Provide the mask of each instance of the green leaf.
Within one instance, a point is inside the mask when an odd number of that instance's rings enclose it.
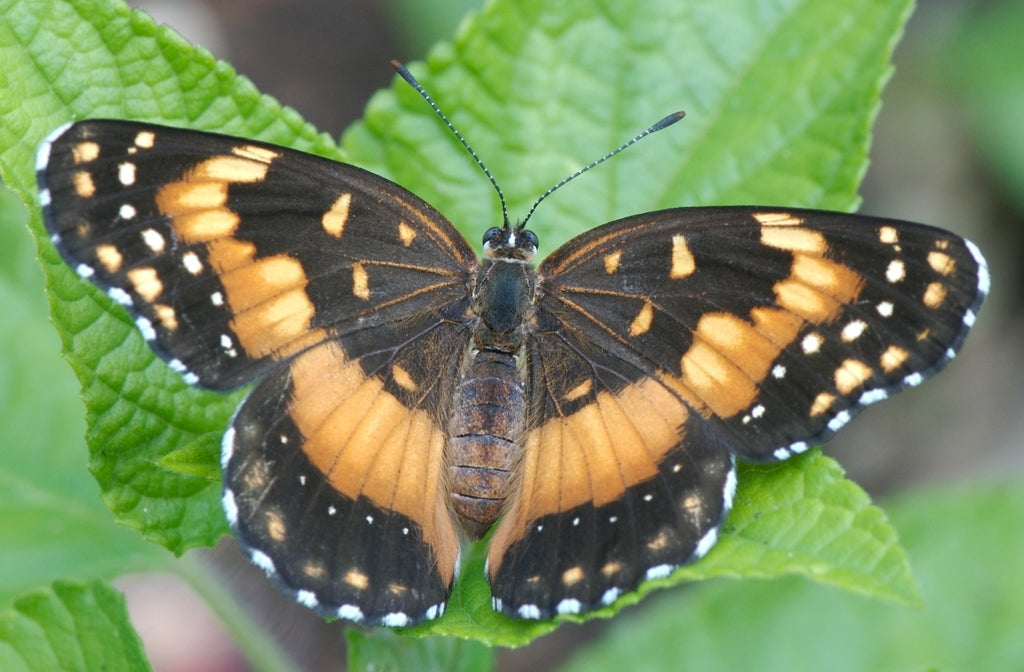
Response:
[[[434,48],[425,66],[413,68],[503,183],[513,213],[524,213],[532,200],[559,179],[672,110],[686,108],[689,119],[596,170],[545,203],[532,224],[548,250],[575,234],[618,216],[671,205],[753,203],[850,209],[865,167],[869,132],[890,67],[889,57],[909,10],[909,0],[859,0],[838,5],[830,0],[789,0],[768,4],[740,0],[654,1],[615,4],[499,0],[464,22],[454,42]],[[473,240],[500,219],[494,194],[473,163],[415,93],[402,82],[372,98],[365,120],[345,134],[343,151],[207,53],[115,1],[0,0],[0,71],[6,74],[0,99],[0,163],[4,178],[28,200],[34,199],[32,155],[40,139],[59,123],[86,115],[137,118],[258,138],[349,160],[400,181],[449,214]],[[53,308],[67,357],[83,385],[92,469],[106,502],[119,520],[174,551],[211,543],[227,529],[220,508],[216,442],[241,394],[226,397],[194,391],[150,353],[124,312],[61,263],[34,218]],[[884,518],[830,461],[815,454],[779,467],[743,469],[734,514],[709,558],[641,591],[713,575],[764,576],[797,573],[870,594],[914,600],[909,571]],[[491,612],[478,547],[462,573],[444,618],[413,632],[449,634],[504,645],[520,645],[556,624],[512,622]],[[640,598],[634,594],[596,615],[607,616]]]
[[[421,638],[407,638],[382,629],[369,633],[350,628],[346,633],[348,649],[348,669],[354,672],[401,672],[405,670],[416,670],[420,672],[481,672],[495,668],[495,650],[480,643],[460,639],[439,637]]]
[[[814,450],[785,462],[771,465],[741,465],[736,502],[716,547],[700,562],[682,567],[668,578],[645,583],[639,591],[624,596],[612,606],[581,616],[565,617],[561,620],[584,622],[596,617],[609,618],[653,591],[683,583],[719,577],[740,578],[764,578],[797,575],[864,595],[886,599],[895,603],[917,605],[921,601],[906,555],[885,515],[857,485],[845,479],[841,468],[831,459]],[[489,608],[489,590],[484,575],[484,555],[480,546],[467,558],[444,618],[406,631],[411,633],[475,638],[493,645],[519,647],[556,628],[558,621],[517,621],[498,614]]]
[[[826,669],[835,672],[871,670],[954,670],[995,671],[1024,669],[1024,648],[1020,644],[1020,623],[1024,622],[1024,580],[1019,570],[1024,560],[1024,535],[1015,532],[1024,516],[1024,483],[1012,482],[994,486],[922,491],[886,505],[920,578],[923,607],[915,608],[869,600],[804,581],[786,580],[767,582],[709,582],[688,591],[666,594],[629,618],[616,620],[596,644],[578,652],[561,670],[565,672],[604,670],[662,670],[666,669],[790,671]]]
[[[123,597],[119,592],[100,582],[85,584],[57,581],[50,589],[37,591],[16,599],[13,608],[0,610],[0,669],[11,672],[54,670],[87,672],[95,670],[136,672],[149,669],[142,643],[131,627]]]

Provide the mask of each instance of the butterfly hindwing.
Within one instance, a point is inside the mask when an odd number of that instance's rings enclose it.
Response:
[[[541,617],[593,608],[706,552],[731,501],[735,481],[729,454],[755,460],[783,459],[829,437],[861,409],[935,373],[955,355],[989,286],[984,261],[972,244],[942,230],[916,224],[826,212],[732,207],[669,210],[631,217],[591,230],[552,253],[540,266],[541,288],[528,369],[533,429],[526,434],[521,487],[495,535],[489,555],[490,580],[500,608],[512,615]]]
[[[442,468],[452,380],[435,375],[439,367],[458,368],[469,338],[464,323],[475,259],[467,243],[441,215],[403,188],[357,168],[288,149],[230,137],[130,122],[84,121],[55,131],[40,150],[39,179],[45,222],[60,253],[77,272],[100,286],[132,313],[148,343],[192,384],[223,390],[256,381],[256,388],[240,407],[224,440],[225,505],[232,527],[255,560],[299,600],[325,614],[369,624],[406,625],[441,613],[458,563],[458,539],[443,485]]]
[[[345,340],[333,340],[307,350],[257,385],[237,413],[224,440],[225,505],[232,528],[256,562],[302,602],[324,614],[367,624],[406,625],[441,614],[457,568],[460,543],[441,475],[447,438],[436,414],[450,392],[449,381],[425,374],[420,353],[430,352],[432,366],[456,366],[463,355],[465,336],[456,324],[428,318],[417,320],[419,334],[380,353],[345,347]],[[390,339],[378,328],[379,341]]]

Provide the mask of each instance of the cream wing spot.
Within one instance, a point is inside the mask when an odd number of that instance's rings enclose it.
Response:
[[[890,373],[902,366],[909,357],[908,351],[902,347],[891,345],[882,353],[879,359],[879,364],[886,373]]]
[[[947,253],[939,251],[932,251],[927,256],[927,261],[930,267],[936,272],[943,276],[948,276],[955,272],[956,268],[956,263]]]
[[[895,244],[899,242],[898,233],[897,229],[892,226],[883,226],[879,228],[879,241],[885,244]]]
[[[96,142],[90,141],[84,141],[72,147],[72,157],[74,164],[88,163],[98,158],[100,154],[100,147]]]
[[[84,199],[91,198],[96,192],[95,184],[91,174],[86,171],[78,171],[72,175],[72,184],[77,196]]]
[[[108,244],[101,244],[96,247],[96,256],[100,263],[108,273],[114,274],[119,271],[123,263],[123,257],[120,252],[114,245]]]
[[[405,223],[400,221],[398,225],[398,235],[404,247],[410,247],[417,235],[416,231]]]
[[[328,211],[324,213],[321,222],[324,231],[333,237],[338,238],[342,236],[346,224],[349,217],[352,198],[352,194],[347,192],[342,194],[337,198]]]
[[[140,267],[129,270],[126,274],[133,287],[134,291],[146,301],[153,304],[159,296],[163,293],[164,287],[155,269],[151,267]]]
[[[154,146],[156,137],[154,131],[140,131],[136,136],[134,140],[134,145],[139,148],[144,149],[149,149]]]
[[[368,575],[361,571],[353,568],[349,570],[343,575],[342,580],[351,587],[361,591],[366,590],[369,586],[369,579]]]
[[[606,274],[611,275],[615,274],[619,268],[622,252],[621,250],[617,250],[608,254],[603,257],[603,263]]]
[[[929,308],[935,309],[942,305],[947,295],[947,291],[944,284],[936,281],[929,284],[926,288],[922,298],[923,303]]]
[[[409,392],[415,392],[418,390],[418,386],[409,373],[403,368],[397,364],[392,364],[391,371],[394,382],[403,389]]]
[[[630,325],[629,335],[635,337],[646,333],[650,328],[653,321],[654,313],[654,309],[653,304],[649,301],[645,301],[642,307]]]
[[[810,409],[809,416],[814,417],[823,414],[830,408],[836,399],[836,396],[828,392],[820,392],[815,398]]]
[[[848,358],[842,362],[840,366],[834,371],[834,380],[836,388],[842,395],[847,395],[870,379],[873,373],[873,369],[863,362],[852,358]]]
[[[687,244],[686,237],[681,234],[672,235],[672,252],[670,274],[671,279],[683,279],[693,274],[696,269],[696,264],[695,259]]]
[[[370,297],[369,280],[368,275],[361,263],[353,263],[352,272],[353,295],[362,300],[368,300]]]

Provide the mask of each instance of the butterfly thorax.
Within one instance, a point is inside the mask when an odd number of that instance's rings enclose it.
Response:
[[[485,259],[477,276],[471,310],[477,322],[472,341],[471,361],[457,387],[454,397],[449,462],[453,506],[467,534],[474,539],[480,538],[501,513],[522,451],[516,440],[522,435],[525,416],[524,382],[518,364],[524,331],[530,324],[536,293],[536,274],[530,263],[536,248],[536,238],[514,229],[492,229],[484,238]]]

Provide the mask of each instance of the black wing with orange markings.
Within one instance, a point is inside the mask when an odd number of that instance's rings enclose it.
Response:
[[[702,555],[711,547],[736,485],[731,455],[751,460],[783,459],[829,437],[864,407],[920,382],[946,365],[961,345],[988,288],[988,274],[978,248],[955,235],[923,225],[828,212],[730,207],[670,210],[631,217],[592,230],[555,251],[539,266],[542,293],[528,350],[528,395],[534,425],[525,435],[521,486],[496,532],[489,551],[489,570],[496,606],[507,614],[535,618],[588,610],[613,602],[620,594]]]
[[[454,381],[436,375],[437,367],[457,370],[468,341],[466,311],[476,259],[466,242],[440,214],[407,191],[364,170],[283,148],[235,138],[131,122],[98,120],[78,123],[56,130],[39,151],[38,178],[46,225],[59,252],[78,274],[94,282],[131,313],[148,343],[192,384],[222,390],[256,382],[255,389],[239,409],[223,442],[224,500],[230,524],[255,561],[301,601],[323,613],[367,624],[403,625],[441,614],[458,562],[458,537],[441,479],[447,407]]]

